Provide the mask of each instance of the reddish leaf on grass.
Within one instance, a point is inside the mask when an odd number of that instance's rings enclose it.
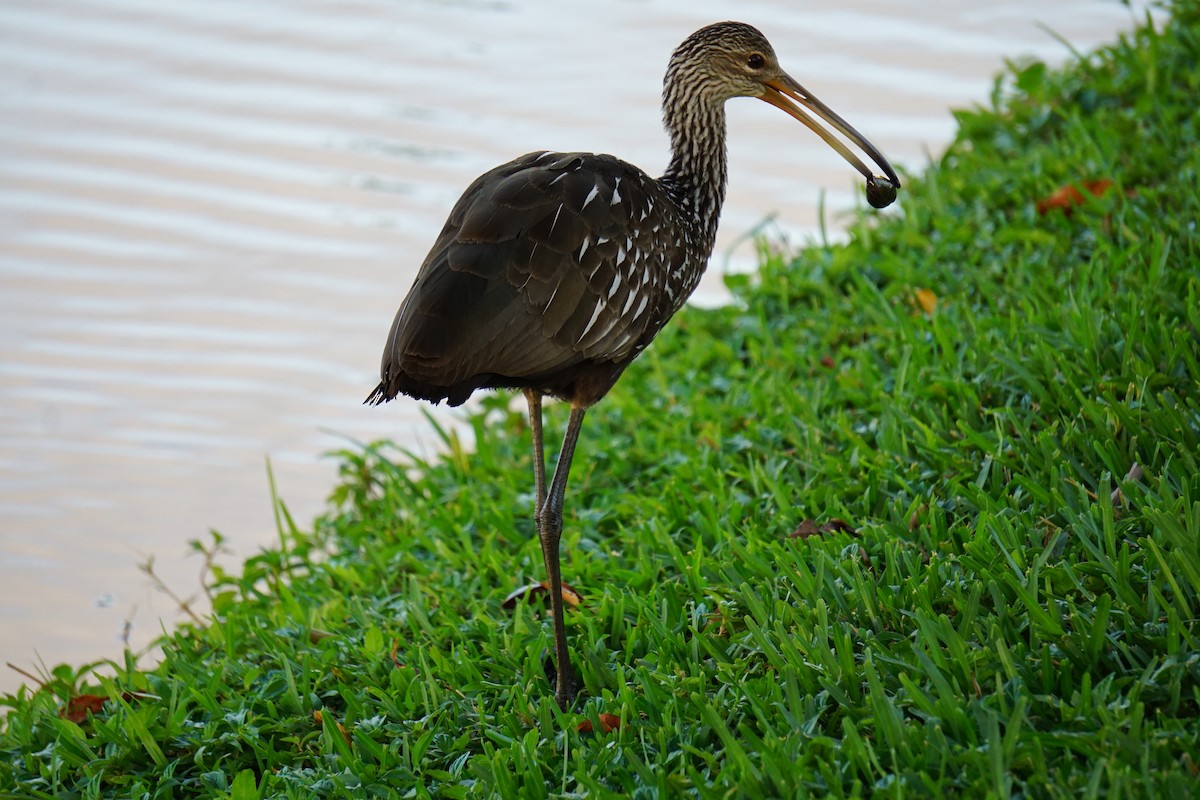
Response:
[[[835,361],[832,356],[827,354],[823,356],[820,360],[820,365],[826,368],[831,369],[835,366]]]
[[[806,519],[799,523],[793,532],[789,534],[789,538],[806,539],[810,537],[826,533],[847,533],[853,536],[858,536],[858,531],[842,519],[834,518],[820,525],[814,519]]]
[[[502,603],[502,608],[509,610],[513,609],[520,600],[529,601],[536,597],[544,597],[548,601],[549,587],[547,582],[543,581],[524,585],[516,589],[508,595]],[[565,604],[574,607],[579,606],[582,602],[582,596],[570,585],[564,582],[562,586],[562,597]]]
[[[618,730],[621,726],[619,717],[615,715],[607,713],[600,713],[598,717],[604,733],[610,733],[615,730]],[[593,733],[593,726],[591,720],[583,720],[577,727],[578,733]]]
[[[1036,205],[1038,215],[1044,215],[1055,209],[1061,209],[1065,214],[1070,215],[1076,206],[1082,205],[1086,199],[1079,187],[1091,195],[1098,197],[1102,195],[1115,184],[1110,179],[1099,179],[1083,182],[1079,185],[1071,184],[1064,185],[1051,194],[1038,201]]]
[[[66,704],[60,712],[60,717],[77,724],[84,722],[89,714],[98,714],[109,697],[90,694],[82,694],[69,699]]]
[[[89,714],[97,714],[102,710],[105,703],[109,701],[110,697],[91,694],[81,694],[69,699],[60,712],[61,717],[77,724],[84,722]],[[158,699],[151,695],[142,695],[125,692],[120,696],[126,703],[134,699],[141,698]]]

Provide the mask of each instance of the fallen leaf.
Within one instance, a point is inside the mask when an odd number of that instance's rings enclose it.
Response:
[[[921,288],[917,288],[914,293],[916,302],[923,312],[928,315],[932,314],[936,309],[938,302],[938,297],[932,290]]]
[[[620,718],[615,715],[607,713],[600,713],[598,717],[603,729],[603,733],[610,733],[621,728]],[[577,727],[578,733],[593,733],[593,726],[591,720],[584,719]]]
[[[1062,186],[1050,195],[1037,202],[1036,207],[1038,215],[1044,215],[1055,209],[1060,209],[1069,216],[1075,207],[1083,204],[1086,198],[1075,184],[1068,184]],[[1080,186],[1088,193],[1093,196],[1099,197],[1115,184],[1107,178],[1083,182]]]
[[[534,583],[527,584],[514,590],[502,602],[502,608],[509,610],[515,608],[517,602],[523,600],[528,601],[536,597],[545,595],[548,601],[549,587],[546,580]],[[570,585],[564,582],[561,586],[563,602],[572,607],[577,607],[582,604],[582,596]]]
[[[109,701],[110,697],[91,694],[81,694],[69,699],[66,704],[60,712],[61,717],[77,724],[84,722],[89,714],[98,714],[102,709],[105,703]],[[129,702],[135,699],[161,699],[156,696],[147,694],[123,692],[121,696],[122,701]]]
[[[820,530],[814,519],[805,519],[799,523],[793,532],[789,534],[789,538],[796,538],[805,539],[818,534]]]
[[[573,607],[577,607],[582,604],[583,600],[582,596],[568,584],[564,582],[561,586],[561,591],[564,602]]]
[[[89,714],[97,714],[102,710],[104,703],[108,701],[108,697],[91,694],[83,694],[70,698],[60,713],[61,717],[77,724],[84,722]]]

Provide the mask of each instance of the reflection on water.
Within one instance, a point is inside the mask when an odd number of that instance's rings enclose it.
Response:
[[[947,108],[984,97],[1005,56],[1029,54],[1061,62],[1068,54],[1035,20],[1086,49],[1132,23],[1120,4],[1086,0],[1058,3],[856,2],[805,6],[763,0],[598,4],[261,0],[234,4],[187,0],[17,0],[5,4],[0,31],[0,563],[0,659],[29,666],[37,652],[50,663],[118,656],[122,621],[133,619],[135,644],[144,644],[176,617],[172,605],[149,589],[134,565],[148,554],[180,594],[194,590],[199,562],[183,560],[187,541],[219,528],[243,556],[273,538],[265,459],[269,457],[283,495],[301,521],[320,509],[334,473],[319,454],[352,439],[394,437],[428,449],[433,441],[415,403],[362,408],[392,314],[459,191],[479,173],[522,152],[541,148],[615,152],[654,173],[667,159],[658,119],[658,90],[666,58],[684,34],[731,13],[765,30],[787,69],[881,147],[893,162],[917,171],[953,132]],[[794,239],[815,228],[822,186],[833,210],[858,204],[859,178],[809,133],[765,105],[743,101],[730,104],[730,191],[717,251],[739,266],[753,255],[738,239],[770,214]],[[709,276],[700,292],[719,300],[720,276]],[[0,689],[19,682],[8,672]]]

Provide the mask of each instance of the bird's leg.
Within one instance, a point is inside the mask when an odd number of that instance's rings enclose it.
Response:
[[[563,504],[566,485],[575,447],[586,410],[585,406],[573,405],[571,411],[562,447],[546,499],[539,507],[537,514],[537,526],[548,578],[553,624],[556,677],[555,698],[561,709],[569,708],[576,694],[576,681],[568,656],[565,630],[559,545],[562,531]]]
[[[546,492],[544,452],[542,422],[542,394],[535,389],[525,389],[524,393],[527,401],[532,440],[536,490],[536,498],[535,513],[539,512],[545,501]]]

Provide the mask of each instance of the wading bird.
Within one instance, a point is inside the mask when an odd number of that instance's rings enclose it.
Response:
[[[375,405],[403,395],[458,406],[478,389],[521,389],[528,403],[536,484],[536,525],[547,574],[553,626],[557,703],[566,709],[578,690],[569,660],[564,624],[559,553],[566,482],[585,411],[601,399],[695,289],[711,255],[726,187],[725,102],[734,97],[756,97],[782,109],[815,132],[866,177],[869,203],[880,208],[893,201],[900,181],[880,151],[781,69],[773,49],[761,32],[743,23],[723,22],[704,27],[686,38],[671,56],[664,81],[661,110],[671,146],[670,165],[658,180],[614,156],[585,153],[534,152],[480,175],[457,201],[394,320],[382,356],[381,381],[365,402]],[[570,412],[562,448],[548,489],[545,478],[541,408],[544,394],[569,402]],[[867,154],[887,176],[875,177],[849,147],[802,109],[809,109]]]

